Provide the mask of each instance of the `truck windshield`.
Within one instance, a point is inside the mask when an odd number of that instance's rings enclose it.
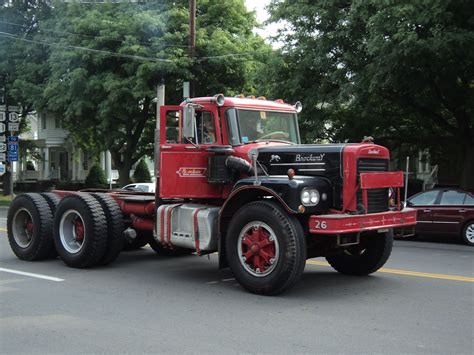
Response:
[[[230,132],[229,137],[232,144],[243,144],[256,141],[274,140],[295,143],[299,143],[299,139],[296,114],[283,112],[252,110],[234,109],[227,110],[227,121]]]

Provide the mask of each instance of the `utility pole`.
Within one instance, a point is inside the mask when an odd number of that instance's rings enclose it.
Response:
[[[189,0],[189,42],[188,46],[190,59],[192,60],[191,73],[194,74],[194,63],[195,53],[196,31],[196,22],[195,24],[196,16],[196,0]],[[195,84],[192,80],[190,83],[190,97],[195,97]]]

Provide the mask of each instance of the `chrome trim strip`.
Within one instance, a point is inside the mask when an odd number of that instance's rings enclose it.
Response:
[[[271,165],[282,165],[286,166],[303,165],[325,165],[325,162],[311,163],[299,163],[293,162],[295,163],[271,163]]]

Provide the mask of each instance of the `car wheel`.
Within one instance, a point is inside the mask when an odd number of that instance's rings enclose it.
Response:
[[[474,221],[469,221],[464,227],[462,236],[465,243],[470,246],[474,246]]]

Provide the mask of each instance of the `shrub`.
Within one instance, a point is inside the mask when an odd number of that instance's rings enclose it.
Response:
[[[88,188],[106,188],[107,186],[107,181],[105,176],[105,172],[103,171],[101,167],[95,164],[91,168],[87,177],[85,181],[85,186]]]
[[[141,159],[137,165],[134,172],[133,176],[133,180],[136,182],[151,182],[151,176],[148,168],[147,165],[143,159]]]

